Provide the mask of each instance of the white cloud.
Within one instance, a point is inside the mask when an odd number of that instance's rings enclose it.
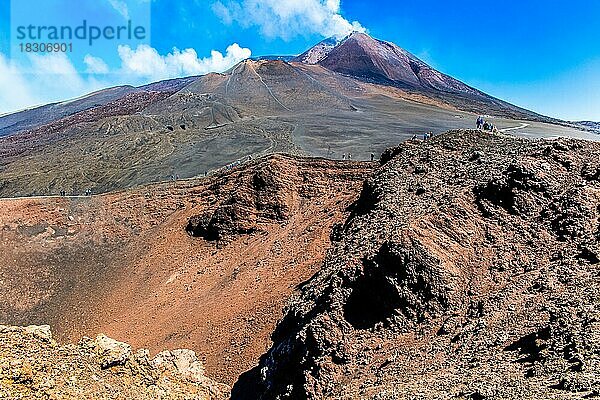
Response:
[[[53,53],[46,55],[30,54],[26,60],[10,61],[0,52],[0,114],[47,103],[68,100],[104,88],[123,84],[140,85],[164,79],[224,71],[251,55],[251,50],[232,43],[226,50],[225,54],[213,50],[209,57],[199,58],[194,49],[176,50],[166,55],[161,55],[152,47],[143,44],[134,49],[127,46],[119,46],[118,51],[121,62],[120,67],[111,70],[103,59],[87,54],[83,60],[87,68],[84,74],[80,73],[65,53]]]
[[[212,5],[213,12],[221,19],[221,21],[227,25],[229,25],[233,22],[233,18],[232,14],[229,10],[224,4],[219,1],[218,1]],[[233,7],[234,5],[230,6]]]
[[[130,19],[129,14],[129,9],[126,3],[122,0],[108,0],[111,6],[121,15],[122,15],[125,20],[129,20]]]
[[[35,96],[31,92],[26,79],[19,71],[17,67],[8,60],[4,55],[0,53],[0,113],[24,108],[30,105],[35,104],[36,100]]]
[[[102,83],[92,78],[86,78],[80,75],[65,53],[52,53],[45,55],[30,54],[26,61],[16,62],[8,60],[0,53],[0,113],[8,112],[43,104],[64,100],[97,90],[102,87]]]
[[[153,48],[147,45],[140,45],[134,50],[128,46],[119,46],[118,50],[122,63],[122,70],[124,74],[144,77],[155,80],[184,76],[205,74],[209,72],[222,71],[251,56],[251,51],[246,48],[242,48],[235,42],[227,48],[224,56],[221,52],[213,50],[210,57],[200,59],[194,49],[189,48],[182,51],[174,49],[172,53],[162,56]]]
[[[86,73],[91,74],[106,74],[109,72],[109,68],[107,64],[101,58],[95,57],[89,54],[84,57],[84,62],[87,66]]]
[[[242,0],[238,1],[228,0],[219,0],[212,4],[212,11],[226,24],[230,24],[234,21],[244,27],[257,26],[266,37],[279,37],[287,39],[299,34],[316,33],[326,37],[333,36],[342,37],[353,31],[367,32],[365,28],[357,21],[350,22],[341,15],[340,0]]]
[[[34,83],[33,88],[39,87],[41,90],[51,96],[55,100],[61,100],[60,93],[65,92],[70,94],[79,93],[89,89],[94,91],[97,87],[97,82],[85,79],[79,73],[68,57],[65,53],[50,53],[45,55],[32,54],[28,57],[31,64],[30,69],[23,69],[27,74],[30,86]],[[36,88],[30,91],[36,93]]]

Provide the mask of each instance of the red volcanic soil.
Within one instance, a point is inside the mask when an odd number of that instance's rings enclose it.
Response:
[[[139,189],[86,198],[48,198],[0,200],[0,288],[5,302],[0,307],[0,321],[11,324],[49,323],[60,339],[76,341],[83,335],[94,336],[99,332],[154,352],[165,349],[188,348],[195,350],[205,363],[209,377],[231,385],[241,373],[253,367],[270,345],[270,336],[291,294],[318,270],[329,246],[332,226],[345,220],[348,206],[356,199],[364,179],[372,169],[371,163],[339,162],[274,155],[204,179],[148,186]]]

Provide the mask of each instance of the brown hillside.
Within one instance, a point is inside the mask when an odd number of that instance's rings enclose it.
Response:
[[[137,190],[84,198],[44,198],[0,201],[0,289],[4,294],[0,310],[0,320],[10,324],[49,323],[60,339],[77,341],[83,335],[95,336],[99,332],[155,352],[167,348],[191,348],[204,358],[208,376],[222,382],[232,384],[239,374],[255,365],[259,357],[270,345],[269,337],[288,298],[298,285],[317,271],[329,246],[331,226],[346,219],[346,209],[356,197],[370,168],[369,164],[306,159],[275,155],[204,179],[143,187]]]

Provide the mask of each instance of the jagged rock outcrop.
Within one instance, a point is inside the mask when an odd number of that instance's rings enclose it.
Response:
[[[191,217],[186,229],[190,235],[203,238],[210,241],[217,240],[227,240],[239,234],[250,234],[258,231],[258,221],[283,221],[289,218],[290,212],[289,208],[298,203],[298,189],[293,181],[283,182],[282,180],[286,175],[277,163],[268,163],[260,167],[250,176],[240,177],[235,190],[225,194],[226,198],[212,210],[208,210],[202,214]]]
[[[533,141],[477,131],[454,131],[425,142],[410,141],[384,153],[381,167],[366,183],[345,224],[336,226],[332,235],[333,244],[320,271],[301,287],[301,293],[294,296],[272,337],[274,343],[256,368],[243,375],[233,389],[233,399],[351,399],[432,399],[579,398],[600,396],[600,279],[598,275],[600,248],[600,184],[596,172],[600,156],[600,144],[571,140]]]
[[[213,381],[205,376],[203,367],[193,351],[187,350],[164,351],[151,359],[147,350],[132,351],[130,346],[101,335],[95,339],[85,338],[78,344],[60,345],[55,342],[48,326],[13,327],[0,325],[0,398],[13,399],[180,399],[198,400],[203,399],[226,399],[229,395],[229,387]]]
[[[233,175],[234,183],[223,181],[217,182],[211,186],[214,204],[200,213],[189,218],[186,230],[189,235],[225,244],[238,236],[251,234],[263,231],[270,224],[284,224],[307,203],[320,203],[327,190],[322,181],[323,175],[322,165],[318,159],[309,160],[310,167],[301,170],[287,162],[279,154],[260,161],[251,171]],[[347,162],[347,177],[353,177],[354,171],[359,171],[365,167],[358,163]],[[328,184],[339,184],[342,182],[331,182]]]

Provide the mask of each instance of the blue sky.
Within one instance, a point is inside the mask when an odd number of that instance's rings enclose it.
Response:
[[[76,3],[70,0],[13,0],[13,5],[12,24],[65,24],[76,25],[85,18],[100,25],[119,25],[129,20],[148,28],[148,37],[142,41],[100,40],[91,47],[77,43],[74,53],[37,56],[16,51],[15,25],[11,27],[11,1],[0,0],[0,113],[36,104],[78,96],[101,87],[119,84],[140,84],[157,79],[226,69],[248,55],[281,54],[297,54],[325,37],[355,29],[366,29],[372,36],[393,42],[410,51],[436,68],[495,96],[544,114],[566,119],[600,119],[600,2],[575,0],[568,2],[534,1],[431,1],[427,2],[330,0],[84,0]]]

